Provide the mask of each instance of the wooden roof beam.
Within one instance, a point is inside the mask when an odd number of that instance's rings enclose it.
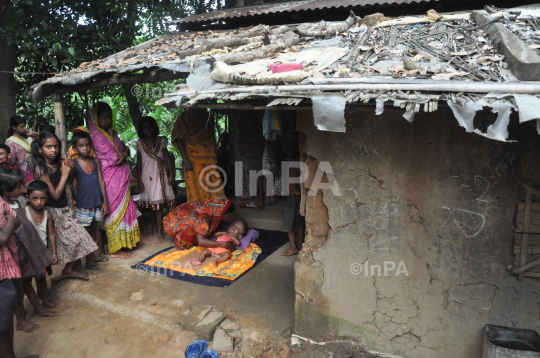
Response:
[[[91,79],[87,82],[71,86],[66,86],[62,85],[52,86],[47,90],[47,94],[58,93],[63,93],[84,92],[93,89],[126,84],[136,84],[155,83],[187,78],[190,73],[182,72],[175,72],[167,70],[156,72],[151,72],[140,74],[128,74],[124,75],[116,74],[113,76],[96,80]]]

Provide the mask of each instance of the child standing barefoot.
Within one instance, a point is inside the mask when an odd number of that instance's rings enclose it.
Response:
[[[165,206],[174,207],[174,202],[175,196],[171,185],[175,179],[171,167],[170,158],[167,148],[167,138],[159,136],[159,128],[154,118],[150,117],[144,117],[140,120],[139,127],[139,134],[140,138],[137,142],[137,170],[139,187],[142,193],[141,198],[144,207],[150,210],[154,235],[157,236],[160,242],[165,241],[163,226],[163,210]],[[147,239],[142,241],[147,244],[156,243]]]
[[[233,222],[228,228],[226,233],[222,232],[217,233],[213,234],[218,237],[217,241],[223,242],[229,241],[233,241],[235,246],[240,246],[241,244],[240,240],[247,231],[247,224],[244,220],[240,219]],[[192,261],[191,264],[193,266],[200,266],[204,261],[207,257],[212,256],[219,258],[212,264],[217,267],[221,263],[225,262],[231,258],[231,252],[224,248],[208,248],[203,250],[197,261]]]
[[[50,193],[46,206],[54,221],[58,264],[66,264],[62,272],[62,276],[68,278],[76,278],[88,280],[88,274],[85,270],[79,271],[74,270],[75,265],[83,257],[89,255],[98,249],[92,238],[82,226],[77,222],[68,206],[65,190],[71,168],[60,158],[61,144],[56,135],[48,132],[41,132],[38,137],[32,144],[32,153],[36,164],[34,177],[44,182],[48,185]]]
[[[109,214],[109,207],[100,163],[99,159],[91,157],[92,149],[92,141],[89,133],[78,131],[73,134],[72,144],[74,149],[78,156],[74,161],[75,169],[75,178],[78,184],[78,188],[75,198],[76,205],[75,216],[78,222],[83,226],[96,242],[99,248],[98,254],[99,258],[89,257],[87,259],[86,269],[91,270],[96,270],[100,268],[96,262],[105,262],[109,259],[104,256],[103,245],[103,240],[98,225],[103,221],[103,217]]]
[[[49,300],[47,289],[47,284],[45,272],[45,268],[48,267],[56,261],[53,257],[47,250],[46,244],[41,239],[40,235],[34,226],[30,207],[41,206],[42,211],[46,200],[44,190],[48,191],[48,187],[45,183],[38,181],[34,181],[27,186],[29,200],[26,209],[22,209],[17,202],[11,201],[16,198],[10,196],[8,192],[1,197],[7,202],[16,210],[17,218],[20,220],[21,224],[15,232],[18,250],[19,265],[21,272],[24,292],[30,301],[37,315],[41,317],[49,317],[58,316],[57,312],[51,311],[47,308],[56,308],[57,306]],[[39,326],[26,321],[24,307],[21,302],[16,312],[17,322],[17,330],[29,333],[35,331]],[[40,304],[39,299],[32,285],[33,278],[36,278],[36,284],[40,292],[45,292],[42,297],[43,301],[43,306]],[[47,226],[47,218],[42,215],[41,220]],[[41,188],[41,192],[35,190]]]
[[[21,294],[20,283],[21,273],[18,264],[17,249],[17,245],[13,234],[20,224],[15,212],[1,196],[8,193],[10,197],[17,197],[20,195],[22,186],[21,184],[22,178],[18,173],[11,171],[7,172],[3,167],[0,171],[0,357],[15,358],[14,347],[14,334],[13,319],[15,310],[22,300]]]
[[[26,217],[32,224],[36,230],[43,245],[47,250],[48,256],[52,251],[52,266],[58,263],[57,257],[56,240],[54,228],[54,222],[51,214],[44,208],[50,195],[48,185],[42,181],[36,180],[28,185],[27,190],[28,205],[26,208]],[[45,273],[42,273],[36,277],[37,293],[45,308],[58,308],[56,301],[49,295]],[[50,276],[52,273],[52,269],[49,265],[45,270]]]

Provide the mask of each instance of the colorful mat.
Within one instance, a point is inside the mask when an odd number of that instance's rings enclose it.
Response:
[[[263,230],[258,230],[260,235],[258,240],[243,251],[235,251],[231,260],[223,263],[216,267],[211,263],[217,258],[207,258],[202,266],[191,266],[190,262],[197,259],[200,253],[205,248],[199,247],[194,247],[189,250],[179,251],[174,246],[160,251],[131,267],[140,272],[150,271],[172,278],[204,285],[208,286],[223,287],[227,287],[237,279],[251,269],[256,266],[283,245],[288,242],[287,234],[282,232]]]

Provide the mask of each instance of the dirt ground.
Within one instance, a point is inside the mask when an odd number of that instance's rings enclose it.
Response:
[[[268,339],[260,344],[252,344],[251,349],[251,356],[258,358],[381,358],[380,356],[369,353],[360,345],[354,342],[344,342],[327,343],[323,345],[313,344],[306,342],[299,345],[291,346],[289,342],[285,343],[274,340]]]
[[[234,340],[235,345],[234,352],[220,357],[237,358],[377,358],[364,351],[360,346],[343,343],[320,346],[307,343],[300,346],[290,347],[294,313],[294,266],[298,256],[288,257],[280,256],[287,246],[285,245],[256,267],[227,288],[209,287],[172,279],[151,273],[142,273],[129,267],[156,252],[173,245],[172,238],[168,242],[154,245],[140,245],[133,251],[138,256],[130,260],[111,259],[97,271],[90,271],[90,281],[72,280],[62,280],[59,274],[63,267],[55,265],[53,276],[48,279],[54,295],[60,299],[59,316],[51,318],[36,317],[29,301],[25,299],[28,320],[41,326],[33,333],[15,332],[15,349],[18,356],[37,354],[47,358],[87,357],[114,358],[124,357],[143,358],[163,356],[182,357],[186,347],[197,338],[192,332],[182,331],[176,320],[190,309],[200,305],[210,305],[222,312],[240,326],[242,337]],[[268,220],[266,229],[271,229],[277,220]],[[244,216],[251,213],[239,211]],[[261,218],[260,226],[265,223]]]
[[[112,259],[101,265],[101,270],[90,272],[90,281],[72,280],[59,280],[59,274],[63,267],[55,265],[52,280],[52,292],[61,299],[58,317],[48,318],[36,317],[28,299],[24,299],[29,321],[41,325],[34,333],[15,332],[15,349],[18,356],[37,354],[47,358],[88,357],[112,358],[125,357],[139,357],[144,358],[162,356],[181,357],[187,345],[196,339],[193,333],[182,331],[176,322],[183,313],[199,305],[210,305],[233,319],[240,327],[242,338],[237,340],[237,346],[247,353],[243,357],[249,358],[251,343],[259,344],[269,337],[275,341],[288,342],[292,330],[294,310],[294,265],[298,257],[284,257],[280,255],[287,245],[281,248],[264,261],[226,288],[204,286],[173,279],[150,273],[141,273],[129,267],[156,252],[173,245],[172,239],[165,243],[146,246],[140,244],[134,251],[138,256],[129,260]]]
[[[361,346],[350,343],[330,343],[323,346],[306,343],[298,346],[293,346],[289,356],[292,358],[362,358],[380,358],[380,356],[374,355],[368,352]]]

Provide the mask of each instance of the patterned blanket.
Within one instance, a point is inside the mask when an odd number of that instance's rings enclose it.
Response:
[[[256,244],[252,243],[244,251],[238,250],[232,253],[232,258],[228,261],[222,263],[217,267],[212,264],[218,258],[211,257],[207,258],[200,266],[191,266],[191,261],[197,260],[204,247],[195,246],[187,250],[179,250],[176,248],[172,248],[161,253],[144,262],[145,265],[157,267],[163,269],[194,276],[208,277],[228,280],[232,281],[239,277],[248,270],[252,268],[262,251]]]

